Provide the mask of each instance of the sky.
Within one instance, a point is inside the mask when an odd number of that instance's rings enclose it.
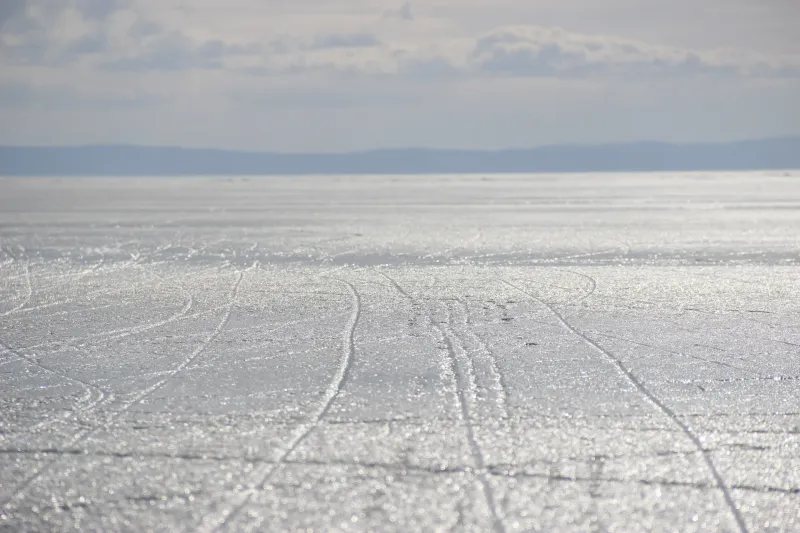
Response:
[[[419,0],[415,1],[355,0],[0,0],[0,145],[138,144],[295,152],[331,152],[397,147],[492,149],[567,143],[605,143],[647,140],[706,142],[800,134],[800,2],[794,0]]]

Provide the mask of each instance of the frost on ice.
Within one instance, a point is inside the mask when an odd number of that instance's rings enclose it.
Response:
[[[0,531],[775,531],[800,531],[800,175],[789,173],[210,179],[1,179],[0,211]]]

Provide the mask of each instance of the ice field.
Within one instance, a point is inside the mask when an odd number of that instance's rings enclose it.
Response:
[[[477,176],[99,179],[0,179],[0,531],[396,532],[800,532],[800,172]]]

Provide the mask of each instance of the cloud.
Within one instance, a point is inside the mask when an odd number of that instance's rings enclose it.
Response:
[[[476,71],[486,74],[544,77],[554,77],[636,75],[679,75],[720,74],[727,75],[746,74],[751,65],[744,61],[738,61],[734,58],[722,58],[696,51],[654,46],[642,42],[607,36],[599,36],[571,33],[559,28],[523,27],[508,27],[495,30],[478,38],[470,55],[470,63]]]
[[[407,21],[413,21],[415,17],[413,13],[411,1],[407,0],[397,9],[384,12],[384,16],[388,18],[394,18]]]
[[[161,71],[216,70],[247,76],[307,73],[378,75],[412,78],[465,78],[510,77],[563,79],[672,78],[707,76],[762,79],[800,77],[800,61],[797,57],[745,55],[740,52],[667,47],[615,36],[583,34],[555,27],[523,26],[499,27],[477,35],[447,30],[412,17],[411,2],[405,2],[396,10],[377,14],[366,32],[363,17],[353,19],[349,29],[275,32],[212,32],[194,23],[184,21],[177,10],[158,11],[140,0],[71,0],[56,8],[33,0],[25,5],[13,0],[0,9],[0,20],[6,21],[0,38],[0,64],[115,71]]]
[[[156,70],[178,71],[189,69],[221,69],[234,68],[237,59],[260,55],[260,46],[254,44],[250,45],[229,44],[215,39],[202,42],[195,42],[178,33],[162,34],[147,40],[143,46],[132,53],[104,61],[98,66],[111,70],[133,70],[137,71]]]
[[[82,13],[84,17],[94,20],[103,20],[119,10],[130,8],[133,4],[132,0],[75,0],[75,6],[78,11]]]
[[[50,86],[38,86],[34,87],[18,82],[0,83],[0,108],[15,108],[33,105],[39,110],[47,110],[70,109],[74,110],[131,109],[143,109],[157,102],[156,98],[143,92],[130,90],[113,93],[101,90],[88,91],[69,88]]]
[[[0,3],[0,28],[2,28],[7,21],[19,15],[20,12],[24,11],[25,5],[25,0],[5,0]]]
[[[382,42],[378,38],[371,34],[365,33],[357,34],[338,34],[322,36],[315,39],[312,48],[322,49],[331,48],[367,48],[381,46]]]
[[[16,12],[6,22],[0,35],[0,62],[21,65],[42,65],[59,66],[73,62],[76,57],[89,52],[106,52],[105,44],[98,41],[101,37],[98,24],[86,18],[71,5],[60,9],[46,9],[34,4]]]
[[[116,140],[282,148],[327,149],[397,143],[489,146],[649,136],[756,135],[796,131],[800,66],[795,21],[798,3],[780,0],[756,5],[744,0],[712,0],[704,11],[684,9],[689,0],[673,3],[647,0],[636,5],[618,0],[496,0],[438,0],[432,3],[397,0],[305,0],[298,2],[267,0],[213,0],[0,0],[0,124],[0,137],[17,142],[78,142]]]

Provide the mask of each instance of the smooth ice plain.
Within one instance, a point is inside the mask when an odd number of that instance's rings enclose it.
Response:
[[[95,179],[0,179],[0,531],[287,531],[793,532],[800,527],[800,172],[483,176]]]

